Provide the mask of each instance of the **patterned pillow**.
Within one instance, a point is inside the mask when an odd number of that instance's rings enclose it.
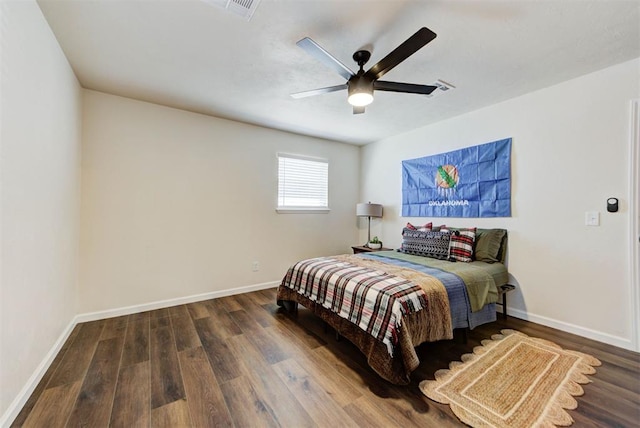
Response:
[[[447,232],[441,232],[421,231],[404,228],[402,245],[399,251],[404,253],[428,257],[445,260],[449,257],[449,247],[451,234]]]
[[[432,228],[432,222],[427,223],[423,226],[421,226],[417,227],[408,222],[406,226],[407,229],[413,230],[426,231],[430,231]]]
[[[449,249],[449,258],[456,261],[465,262],[471,262],[473,255],[473,249],[476,233],[476,228],[456,229],[443,227],[440,231],[448,231],[451,233],[451,237]]]

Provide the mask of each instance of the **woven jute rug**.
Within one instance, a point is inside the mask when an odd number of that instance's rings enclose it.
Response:
[[[475,427],[550,427],[572,425],[573,419],[564,409],[575,409],[578,403],[573,397],[585,393],[580,385],[592,382],[584,375],[596,373],[594,367],[602,364],[596,358],[580,352],[565,350],[553,342],[531,337],[513,330],[502,330],[501,334],[493,336],[474,349],[472,354],[462,355],[462,362],[451,362],[450,369],[438,370],[435,374],[435,380],[425,380],[420,383],[420,389],[429,398],[437,402],[450,405],[452,410],[461,421]]]

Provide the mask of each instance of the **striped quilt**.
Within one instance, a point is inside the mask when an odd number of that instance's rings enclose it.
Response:
[[[368,267],[364,262],[356,262],[355,258],[347,256],[319,258],[300,261],[290,268],[282,282],[282,286],[289,288],[346,319],[385,344],[391,357],[397,343],[403,315],[421,310],[427,306],[427,296],[422,288],[408,279],[376,269],[370,262]]]

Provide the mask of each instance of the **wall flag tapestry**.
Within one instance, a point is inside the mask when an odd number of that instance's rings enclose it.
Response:
[[[436,155],[402,161],[402,216],[409,217],[511,217],[511,185],[510,168],[511,138]]]

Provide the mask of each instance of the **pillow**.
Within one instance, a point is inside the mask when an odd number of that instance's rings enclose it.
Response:
[[[430,231],[432,228],[432,222],[427,223],[423,226],[416,227],[410,223],[408,222],[406,226],[407,229],[413,230],[426,231]]]
[[[476,234],[476,228],[457,229],[443,227],[440,231],[451,231],[451,238],[449,248],[449,257],[455,261],[466,262],[471,262],[473,258],[473,251]]]
[[[505,229],[477,229],[476,236],[476,242],[474,252],[474,256],[475,260],[491,263],[500,262],[501,260],[501,255],[500,253],[503,241],[506,236],[507,232]]]
[[[444,260],[448,259],[449,253],[449,247],[451,234],[447,232],[442,232],[420,231],[403,228],[403,239],[401,247],[399,251],[404,253],[434,258]]]

